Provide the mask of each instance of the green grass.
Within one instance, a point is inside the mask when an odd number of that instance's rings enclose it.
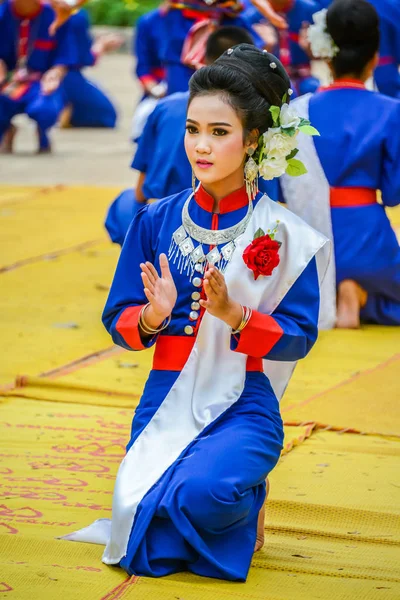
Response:
[[[99,25],[126,26],[134,25],[137,19],[142,15],[159,6],[160,2],[157,0],[90,0],[85,7],[90,13],[92,24]]]

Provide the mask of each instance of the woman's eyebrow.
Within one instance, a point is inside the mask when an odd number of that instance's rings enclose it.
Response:
[[[213,123],[208,123],[208,126],[223,126],[232,127],[232,125],[228,123],[224,122],[211,122]],[[198,125],[200,124],[196,121],[192,119],[187,118],[186,121],[194,124]]]

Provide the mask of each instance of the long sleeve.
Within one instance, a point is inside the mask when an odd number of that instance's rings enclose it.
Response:
[[[70,18],[56,33],[56,48],[53,53],[52,60],[53,65],[62,65],[72,69],[79,69],[86,66],[92,66],[94,63],[94,57],[91,51],[92,41],[89,32],[89,21],[86,11],[81,10]]]
[[[400,171],[399,167],[400,161],[400,137],[398,134],[398,128],[400,121],[400,103],[394,100],[390,100],[393,104],[392,109],[392,118],[388,120],[383,157],[381,189],[383,204],[387,206],[396,206],[400,204]]]
[[[129,350],[140,350],[152,346],[156,340],[156,335],[144,344],[139,334],[138,321],[140,310],[147,302],[143,289],[141,274],[140,263],[148,261],[153,262],[154,258],[152,247],[152,222],[148,215],[149,206],[145,206],[138,211],[126,237],[103,314],[103,323],[110,334],[115,344],[119,345]]]
[[[242,332],[231,336],[231,349],[249,356],[278,361],[294,361],[305,357],[311,349],[318,337],[319,293],[318,277],[315,257],[314,257],[273,313],[269,315],[254,311],[249,323]]]
[[[159,45],[154,43],[154,29],[158,33],[160,17],[157,10],[145,15],[138,20],[136,27],[136,33],[133,46],[133,54],[137,57],[136,71],[136,75],[142,83],[150,81],[158,81],[162,79],[164,75],[161,62],[157,50]]]

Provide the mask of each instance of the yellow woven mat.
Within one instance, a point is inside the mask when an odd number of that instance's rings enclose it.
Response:
[[[316,422],[322,425],[342,429],[349,428],[364,432],[400,435],[400,416],[396,408],[400,394],[400,378],[395,375],[399,371],[400,328],[389,328],[369,326],[357,331],[339,331],[321,332],[319,340],[309,356],[299,363],[281,404],[282,416],[286,422]]]
[[[0,471],[2,475],[0,490],[0,564],[1,580],[15,592],[15,598],[58,597],[70,599],[137,598],[195,599],[218,598],[307,599],[311,598],[394,599],[399,592],[400,488],[398,473],[400,442],[394,439],[327,432],[315,433],[283,458],[271,477],[271,494],[267,509],[265,548],[255,556],[247,584],[231,584],[182,574],[157,581],[142,579],[128,582],[124,573],[101,564],[102,547],[59,541],[56,537],[86,525],[97,518],[110,516],[112,491],[116,472],[128,437],[132,411],[84,405],[64,404],[13,398],[0,404]],[[290,430],[288,441],[295,436]]]
[[[40,261],[0,274],[1,287],[4,292],[0,296],[0,325],[2,342],[0,352],[0,385],[14,380],[15,376],[21,374],[35,375],[55,368],[86,355],[109,347],[112,343],[109,336],[101,324],[101,313],[104,306],[111,275],[114,269],[117,256],[117,249],[106,242],[89,249],[74,252],[49,261]]]
[[[65,251],[76,246],[87,245],[96,240],[106,240],[106,235],[102,226],[107,208],[117,193],[115,188],[106,189],[87,187],[70,188],[63,186],[38,188],[22,188],[0,187],[0,225],[2,233],[0,240],[0,270],[11,266],[38,259]]]

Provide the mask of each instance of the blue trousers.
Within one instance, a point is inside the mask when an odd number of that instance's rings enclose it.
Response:
[[[13,117],[19,114],[27,114],[29,118],[36,122],[39,128],[41,149],[49,146],[49,142],[47,134],[49,130],[56,124],[60,113],[65,105],[65,101],[62,86],[52,94],[46,96],[41,93],[39,82],[34,82],[27,92],[19,99],[15,100],[0,94],[0,141],[10,126]]]
[[[80,71],[70,71],[66,76],[64,80],[63,85],[67,103],[72,104],[73,110],[71,121],[72,127],[85,127],[114,128],[117,120],[117,112],[112,102],[99,87],[85,78]]]

